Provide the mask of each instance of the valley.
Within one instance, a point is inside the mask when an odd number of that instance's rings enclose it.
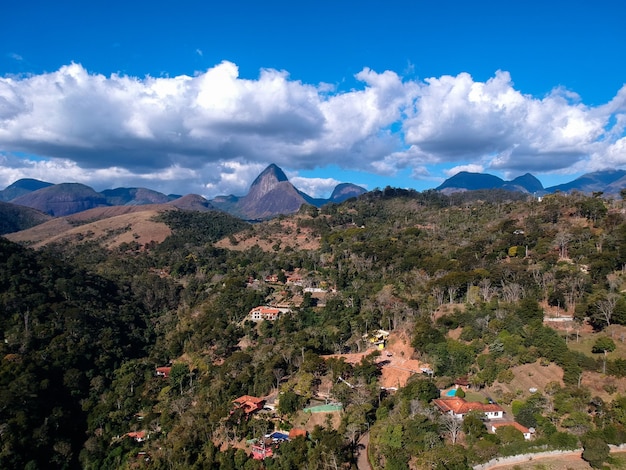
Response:
[[[1,329],[1,466],[38,468],[50,460],[68,468],[320,468],[356,468],[360,437],[368,436],[367,456],[374,469],[468,469],[500,457],[585,448],[581,465],[618,467],[606,449],[626,441],[626,345],[626,275],[626,218],[620,201],[575,193],[547,195],[540,199],[498,191],[471,191],[451,195],[388,188],[320,207],[305,204],[295,213],[252,223],[206,206],[201,202],[101,207],[61,217],[3,236],[0,271]]]

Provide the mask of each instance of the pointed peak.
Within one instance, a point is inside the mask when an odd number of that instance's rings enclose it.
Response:
[[[288,181],[288,180],[284,172],[275,164],[271,164],[255,179],[250,188],[250,194],[255,194],[255,197],[258,197],[269,192],[280,184]]]
[[[252,186],[259,184],[262,180],[266,180],[269,178],[275,179],[277,182],[288,181],[287,177],[281,168],[274,164],[270,164],[264,171],[259,174],[259,175],[252,184]]]

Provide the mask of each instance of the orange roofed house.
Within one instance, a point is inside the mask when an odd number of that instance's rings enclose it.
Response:
[[[263,460],[266,458],[273,457],[273,451],[272,447],[263,445],[252,445],[252,458],[256,460]]]
[[[155,371],[156,376],[162,377],[165,378],[169,378],[169,376],[171,372],[171,366],[164,366],[160,367],[157,367]]]
[[[443,413],[449,414],[458,419],[462,419],[469,411],[475,411],[484,413],[487,419],[499,419],[503,418],[504,412],[503,408],[496,404],[485,404],[478,402],[470,402],[458,397],[446,397],[444,398],[434,399],[433,404]]]
[[[300,436],[307,437],[307,432],[305,429],[299,428],[292,428],[289,432],[289,440],[292,440]]]
[[[146,440],[147,436],[147,432],[142,430],[143,431],[134,431],[126,433],[125,436],[135,440],[137,442],[142,442]]]
[[[234,407],[231,414],[237,410],[242,409],[245,415],[249,415],[257,411],[262,409],[265,403],[264,399],[248,395],[245,395],[233,400]]]
[[[278,319],[280,315],[289,311],[289,309],[264,306],[259,306],[250,310],[248,317],[251,321],[257,322],[265,320],[270,321],[274,321]]]

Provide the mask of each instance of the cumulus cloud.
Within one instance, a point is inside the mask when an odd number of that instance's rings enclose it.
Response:
[[[204,191],[200,191],[199,194],[228,195],[233,195],[240,196],[246,194],[250,184],[265,168],[265,164],[256,163],[252,163],[236,160],[221,163],[209,164],[202,170],[202,175],[206,182],[204,186]]]
[[[332,178],[308,178],[297,176],[292,176],[288,175],[290,182],[296,187],[308,195],[317,198],[328,198],[336,186],[343,182]]]
[[[220,194],[244,194],[255,176],[270,162],[294,172],[332,165],[390,176],[408,168],[414,178],[437,178],[429,168],[447,163],[457,169],[545,172],[625,164],[626,86],[610,102],[598,107],[586,107],[574,92],[558,88],[541,99],[516,90],[509,74],[500,70],[487,82],[477,82],[468,74],[408,81],[392,71],[376,72],[367,67],[356,75],[361,87],[340,93],[330,84],[314,85],[291,79],[286,71],[266,69],[255,79],[241,79],[237,65],[226,61],[193,76],[139,78],[116,74],[109,76],[91,73],[75,62],[48,74],[0,78],[0,150],[3,154],[0,179],[6,181],[18,175],[51,180],[55,176],[108,185],[146,185],[165,192],[197,192],[210,197]],[[316,195],[326,192],[334,179],[299,179],[302,189]]]
[[[474,81],[469,74],[463,73],[455,77],[445,76],[426,80],[411,116],[404,123],[406,142],[435,157],[438,161],[461,162],[491,158],[490,168],[505,170],[548,171],[564,168],[590,156],[595,144],[606,136],[606,129],[611,113],[587,107],[578,101],[577,95],[562,89],[556,89],[549,95],[541,99],[525,95],[514,89],[510,75],[499,70],[493,78],[484,83]]]
[[[461,172],[480,173],[484,172],[484,166],[477,164],[470,164],[466,165],[460,165],[443,171],[447,177],[451,177]]]

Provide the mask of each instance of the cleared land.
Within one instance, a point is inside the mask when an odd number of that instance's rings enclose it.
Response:
[[[170,228],[164,223],[157,222],[153,219],[161,212],[165,210],[171,210],[173,206],[161,205],[148,205],[144,206],[119,206],[93,209],[69,216],[55,219],[27,230],[5,235],[7,239],[20,243],[28,243],[30,247],[37,248],[52,243],[70,242],[77,243],[92,241],[96,241],[109,248],[116,247],[123,243],[135,242],[141,245],[154,241],[160,243],[171,234]]]
[[[404,335],[396,332],[392,332],[389,337],[385,347],[376,361],[380,365],[381,369],[380,386],[386,388],[397,388],[405,386],[409,378],[416,373],[421,373],[421,367],[429,367],[429,365],[413,358],[414,350],[410,345],[408,338]],[[331,357],[342,358],[348,363],[353,364],[357,364],[366,356],[377,350],[374,346],[365,351],[358,353],[329,355],[323,357]]]

